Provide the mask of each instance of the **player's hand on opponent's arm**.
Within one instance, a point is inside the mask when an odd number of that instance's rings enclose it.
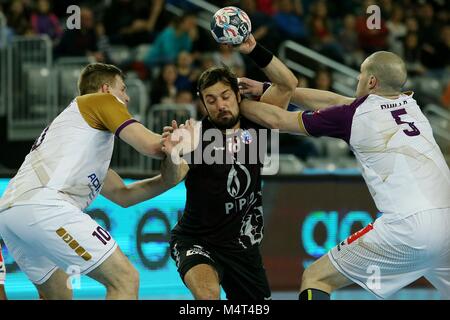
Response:
[[[166,159],[162,162],[161,169],[162,179],[169,185],[175,185],[184,179],[189,169],[189,167],[185,159],[181,156],[194,150],[198,144],[198,132],[199,124],[190,119],[178,127],[177,121],[173,120],[171,126],[166,126],[162,135],[161,140],[162,151],[166,154]]]
[[[258,97],[262,95],[263,93],[264,83],[244,77],[240,78],[238,78],[238,82],[240,93],[244,95],[249,95]]]
[[[184,155],[191,152],[197,148],[199,142],[200,132],[200,127],[201,123],[191,119],[182,124],[178,127],[177,121],[173,120],[171,126],[164,127],[162,136],[161,140],[162,150],[167,155],[171,157],[173,153],[174,160],[177,156]]]
[[[161,163],[160,172],[161,170],[161,178],[164,185],[170,188],[176,185],[184,179],[189,169],[189,167],[184,159],[173,153],[177,160],[173,161],[172,150]],[[162,147],[165,151],[169,152],[170,148]]]
[[[311,110],[317,110],[327,108],[331,106],[342,105],[350,105],[356,98],[344,96],[328,91],[306,88],[297,87],[295,90],[290,102]],[[261,96],[264,94],[264,83],[259,81],[243,77],[238,79],[240,93],[244,95]],[[267,102],[261,97],[261,102]]]
[[[347,105],[352,103],[356,98],[344,96],[328,91],[306,88],[297,87],[290,101],[292,103],[302,106],[307,109],[317,110],[337,105]],[[243,77],[238,79],[240,92],[241,94],[246,95],[260,96],[264,94],[264,83],[248,78]],[[260,100],[262,102],[266,101]]]
[[[164,133],[168,132],[171,133],[175,130],[178,129],[178,125],[176,120],[172,120],[171,125],[169,126],[164,126],[163,130],[163,134]]]

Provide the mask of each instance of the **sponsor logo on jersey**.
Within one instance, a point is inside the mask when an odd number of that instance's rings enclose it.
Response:
[[[88,177],[90,180],[89,187],[91,191],[89,195],[89,199],[92,201],[97,195],[101,187],[101,183],[95,173],[93,173],[88,176]]]
[[[373,229],[373,224],[371,223],[364,228],[356,232],[352,235],[346,240],[349,245],[353,242],[355,241]]]
[[[228,194],[236,201],[230,202],[226,202],[225,205],[226,214],[229,214],[233,208],[236,212],[241,210],[248,211],[249,206],[253,205],[256,201],[255,196],[253,192],[245,197],[246,193],[250,186],[251,182],[251,178],[250,173],[247,168],[240,163],[236,162],[231,168],[228,175],[227,184],[227,188]]]
[[[251,177],[249,172],[247,168],[240,163],[236,163],[236,164],[232,166],[229,172],[227,182],[227,190],[230,196],[236,199],[241,198],[245,194],[249,187],[251,182]]]
[[[186,255],[186,256],[197,255],[201,255],[206,257],[211,260],[214,260],[212,259],[211,259],[210,255],[203,247],[198,245],[194,245],[191,249],[187,250]]]

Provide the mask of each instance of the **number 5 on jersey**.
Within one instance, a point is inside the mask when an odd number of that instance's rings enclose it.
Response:
[[[407,114],[406,110],[404,109],[401,109],[397,110],[391,111],[391,113],[393,117],[398,125],[404,124],[408,124],[412,130],[406,130],[408,129],[403,130],[404,133],[409,136],[416,136],[420,134],[420,132],[418,128],[414,125],[414,122],[409,122],[401,120],[400,116],[403,115]]]

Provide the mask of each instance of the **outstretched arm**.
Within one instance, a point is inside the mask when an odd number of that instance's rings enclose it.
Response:
[[[184,179],[189,169],[189,167],[185,160],[180,157],[180,154],[192,151],[198,143],[199,129],[200,131],[199,123],[189,120],[178,128],[177,122],[173,121],[171,127],[165,131],[159,140],[155,142],[162,151],[165,157],[161,165],[161,174],[155,177],[135,182],[129,185],[125,185],[121,177],[113,170],[109,168],[101,193],[102,195],[125,208],[157,196],[176,185]],[[175,137],[171,136],[175,130],[176,134]]]
[[[113,202],[125,208],[150,199],[156,197],[169,189],[175,185],[172,181],[167,181],[163,178],[164,173],[161,174],[152,178],[141,180],[128,185],[126,185],[120,176],[113,170],[109,169],[102,189],[101,194]],[[164,171],[163,166],[161,171]],[[169,160],[164,160],[165,162]]]
[[[349,105],[356,99],[354,98],[344,96],[328,91],[306,88],[296,88],[290,101],[292,103],[303,106],[308,109],[317,110],[329,107],[335,105]],[[256,96],[260,96],[264,94],[264,83],[247,78],[240,78],[240,89],[242,94],[250,94]]]
[[[275,56],[266,49],[257,43],[253,35],[250,35],[248,39],[238,47],[241,52],[248,55],[262,70],[271,82],[271,86],[262,94],[260,101],[277,106],[281,108],[286,109],[298,83],[297,79],[290,69]]]
[[[242,114],[247,118],[254,122],[271,129],[278,129],[282,132],[285,132],[293,134],[308,135],[303,125],[302,118],[302,112],[290,112],[265,103],[247,100],[243,100],[241,104],[240,109]]]
[[[317,110],[329,107],[335,105],[348,105],[352,103],[355,99],[355,98],[343,96],[329,91],[320,90],[316,89],[304,88],[296,88],[291,100],[292,103],[303,106],[309,109],[313,110]]]
[[[76,98],[80,112],[87,124],[92,128],[111,132],[142,154],[148,156],[162,159],[164,155],[159,144],[160,136],[147,128],[132,117],[128,110],[127,106],[120,100],[113,95],[108,93],[100,93],[91,95],[82,95]]]
[[[164,127],[164,131],[161,139],[162,151],[166,154],[168,170],[166,172],[167,179],[176,184],[185,178],[189,170],[189,166],[186,160],[181,156],[190,153],[198,147],[201,127],[201,123],[189,118],[189,120],[179,126],[175,120],[172,121],[171,126]]]
[[[164,157],[164,153],[162,152],[160,143],[161,135],[157,134],[143,126],[141,123],[135,122],[125,127],[119,134],[120,139],[132,146],[135,150],[144,155],[149,157],[161,159]]]
[[[349,143],[351,134],[352,122],[357,107],[363,103],[367,97],[366,96],[354,100],[351,104],[337,105],[315,111],[311,111],[289,112],[263,103],[251,101],[244,101],[241,105],[241,113],[253,121],[273,129],[277,128],[284,132],[309,135],[316,137],[325,136],[339,138]]]

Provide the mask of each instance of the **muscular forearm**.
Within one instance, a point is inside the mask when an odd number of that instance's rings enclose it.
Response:
[[[293,91],[295,90],[298,84],[298,80],[297,79],[290,69],[275,56],[274,56],[271,61],[266,67],[262,69],[265,74],[273,85],[276,85],[286,90]]]
[[[171,188],[163,179],[161,175],[159,175],[152,178],[147,179],[135,182],[127,186],[122,192],[122,200],[120,204],[124,207],[128,207],[136,204],[153,198],[161,194]]]
[[[344,96],[328,91],[306,88],[296,88],[291,100],[292,103],[303,106],[309,109],[316,110],[324,108],[335,105],[342,105],[349,104],[355,99],[353,98]]]
[[[257,44],[251,52],[250,51],[249,57],[261,68],[272,84],[268,90],[261,96],[260,101],[266,103],[274,105],[284,109],[287,109],[290,100],[298,83],[297,79],[287,66],[282,63],[279,59],[259,44]]]
[[[252,101],[244,101],[241,105],[241,113],[247,118],[254,122],[271,129],[278,129],[281,131],[296,134],[307,134],[303,126],[299,124],[298,118],[301,116],[301,112],[291,112],[277,108],[271,105],[264,103]]]
[[[119,136],[121,140],[132,146],[135,150],[144,155],[150,157],[158,159],[163,159],[165,155],[161,150],[160,141],[161,135],[155,133],[145,127],[140,123],[136,122],[131,124],[127,126],[120,132]]]
[[[265,127],[270,128],[275,128],[279,122],[280,117],[278,111],[281,109],[270,106],[269,108],[259,108],[266,104],[250,101],[243,101],[240,106],[240,111],[243,116],[248,119]]]
[[[262,102],[274,105],[286,110],[288,106],[296,87],[298,83],[297,79],[294,75],[279,59],[274,56],[272,60],[269,65],[265,68],[263,70],[266,75],[272,83],[270,87],[264,93],[259,100]]]
[[[151,178],[138,181],[128,185],[126,185],[120,176],[115,171],[110,169],[105,180],[101,193],[105,197],[115,203],[123,207],[128,207],[146,200],[153,198],[171,188],[173,186],[164,181],[161,175]]]
[[[176,185],[184,179],[189,168],[185,160],[179,158],[180,162],[174,163],[169,157],[165,157],[161,165],[161,174],[153,178],[148,179],[136,182],[128,186],[128,191],[126,196],[128,205],[132,205],[155,197],[163,193]]]
[[[171,157],[166,157],[163,161],[161,167],[161,172],[162,178],[166,185],[170,186],[174,186],[180,182],[184,179],[187,173],[189,167],[184,159],[177,157],[174,159],[169,158]]]

